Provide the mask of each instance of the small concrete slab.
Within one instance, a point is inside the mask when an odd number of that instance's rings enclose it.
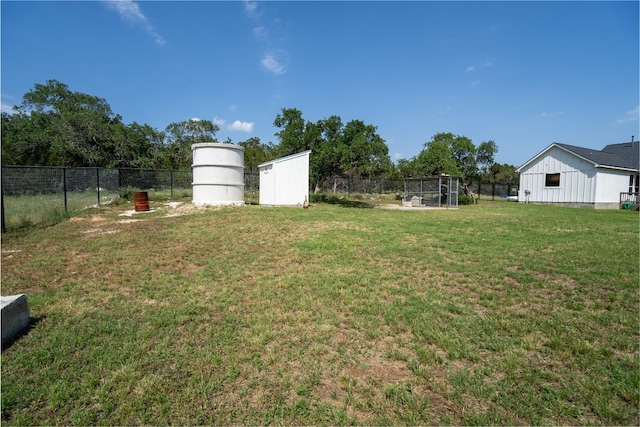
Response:
[[[2,346],[30,325],[30,314],[27,301],[27,294],[18,294],[20,295],[6,296],[0,296],[1,316],[1,326]]]

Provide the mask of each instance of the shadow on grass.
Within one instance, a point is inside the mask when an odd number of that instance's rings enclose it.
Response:
[[[30,317],[29,324],[20,331],[14,335],[10,338],[6,340],[1,342],[1,350],[4,351],[11,347],[14,343],[24,336],[29,334],[30,331],[35,328],[37,324],[44,320],[47,316],[38,316],[36,317]]]
[[[312,203],[325,203],[330,204],[339,205],[343,207],[371,209],[375,207],[373,204],[361,201],[351,200],[328,195],[324,194],[318,194],[311,196]]]

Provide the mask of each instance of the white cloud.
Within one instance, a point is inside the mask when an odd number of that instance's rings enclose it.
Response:
[[[216,125],[220,127],[222,127],[226,124],[226,120],[218,118],[219,117],[214,117],[213,122]]]
[[[259,26],[252,29],[253,34],[256,39],[261,40],[265,40],[267,37],[269,33],[267,29],[263,26]]]
[[[165,43],[165,40],[158,34],[153,26],[142,12],[139,6],[135,1],[129,0],[107,0],[105,2],[108,7],[118,12],[119,15],[124,19],[136,25],[140,25],[154,40],[157,44],[161,45]]]
[[[281,25],[281,21],[278,17],[267,19],[262,12],[258,10],[258,2],[245,0],[243,2],[245,13],[250,20],[253,21],[254,25],[251,31],[254,39],[264,46],[277,46],[270,50],[266,50],[260,62],[262,69],[276,75],[283,75],[286,71],[289,55],[285,50],[277,48],[278,43],[285,39],[279,36],[275,42],[274,32],[278,34],[278,29]]]
[[[14,106],[12,105],[7,104],[3,102],[1,102],[0,105],[0,111],[4,113],[6,113],[10,115],[15,114],[15,112],[13,109]]]
[[[247,15],[251,17],[255,17],[259,16],[259,12],[258,14],[257,9],[258,4],[256,2],[244,1],[244,8]]]
[[[400,160],[404,159],[407,157],[402,153],[395,153],[393,157],[395,162],[399,161]]]
[[[536,115],[531,118],[536,119],[542,120],[557,117],[563,114],[563,112],[561,111],[557,111],[555,112],[543,112]]]
[[[617,123],[621,124],[622,123],[637,121],[639,120],[640,110],[640,106],[636,106],[634,109],[627,111],[624,117],[617,120]]]
[[[264,69],[277,75],[281,75],[285,73],[286,66],[284,65],[275,57],[272,55],[268,54],[261,60],[261,64]]]
[[[16,106],[13,102],[16,98],[16,97],[2,93],[0,93],[0,111],[11,115],[16,113],[13,109],[14,106]]]
[[[236,120],[226,128],[230,131],[240,131],[244,132],[249,133],[253,132],[254,127],[254,123],[252,122],[242,122],[238,120]]]
[[[475,72],[480,70],[484,68],[490,67],[494,64],[490,61],[485,61],[485,62],[478,66],[479,65],[472,65],[466,68],[465,71],[466,72]]]
[[[191,121],[196,121],[194,122],[201,121],[201,119],[197,117],[194,117],[189,120]]]

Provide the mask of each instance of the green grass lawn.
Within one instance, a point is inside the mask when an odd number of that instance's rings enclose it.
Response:
[[[155,212],[126,217],[117,216],[126,206],[112,206],[90,211],[50,227],[4,234],[2,241],[2,295],[27,293],[33,321],[32,329],[2,352],[2,423],[8,425],[250,424],[255,425],[462,425],[639,425],[639,217],[637,212],[588,210],[510,203],[486,202],[453,210],[395,211],[365,208],[367,203],[315,204],[309,209],[246,207],[192,210],[156,205]]]

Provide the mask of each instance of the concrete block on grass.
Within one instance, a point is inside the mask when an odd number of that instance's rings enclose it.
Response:
[[[20,295],[6,296],[0,296],[1,314],[1,325],[2,345],[9,341],[18,334],[28,327],[30,323],[30,314],[28,306],[26,294],[18,294]]]

